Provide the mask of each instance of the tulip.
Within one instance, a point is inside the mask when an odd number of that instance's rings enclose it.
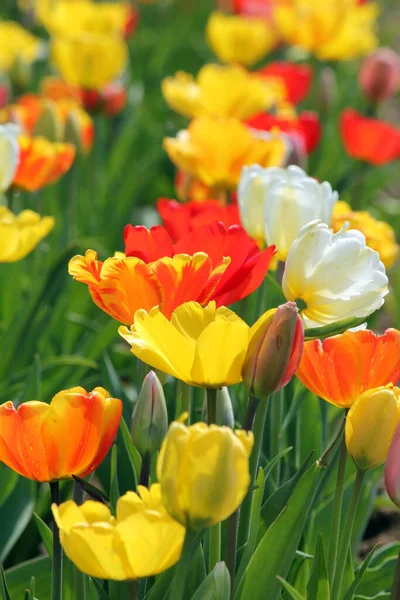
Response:
[[[67,83],[80,86],[92,90],[100,90],[122,73],[126,65],[128,54],[126,43],[119,36],[96,33],[87,33],[77,36],[54,37],[51,46],[51,59],[54,66]]]
[[[277,44],[277,38],[273,27],[263,20],[254,18],[245,18],[235,15],[231,16],[218,12],[213,12],[210,17],[207,24],[206,31],[207,40],[210,46],[220,61],[224,63],[236,63],[241,64],[247,67],[251,66],[264,57]]]
[[[277,110],[274,114],[266,113],[262,113],[246,120],[247,125],[253,129],[264,131],[270,131],[277,128],[283,133],[286,133],[295,150],[300,155],[300,159],[304,164],[307,154],[311,153],[318,145],[321,135],[321,126],[318,114],[312,111],[305,111],[297,115],[293,107],[284,103],[282,110]],[[287,158],[286,159],[287,164],[295,164]]]
[[[0,40],[2,40],[0,55],[0,72],[8,72],[15,68],[17,63],[29,65],[35,61],[40,55],[42,51],[42,42],[19,24],[12,21],[0,21]]]
[[[359,73],[358,81],[361,88],[367,98],[373,102],[379,102],[394,96],[400,86],[400,57],[393,49],[381,47],[377,49],[364,60]]]
[[[99,387],[88,393],[80,386],[58,393],[49,404],[33,401],[20,404],[16,410],[10,401],[0,406],[0,460],[15,471],[26,478],[42,482],[49,482],[61,479],[66,479],[76,475],[82,478],[93,472],[102,461],[110,448],[117,432],[122,412],[122,402],[118,399],[110,398],[107,391]]]
[[[5,192],[11,184],[18,166],[20,153],[18,141],[19,128],[12,124],[7,124],[5,125],[0,125],[0,192]]]
[[[168,427],[168,417],[164,394],[162,386],[157,376],[154,371],[150,371],[145,378],[143,382],[142,387],[136,402],[132,417],[131,434],[133,443],[142,457],[155,454],[160,448]]]
[[[33,192],[53,183],[62,177],[71,167],[75,158],[76,151],[74,145],[55,142],[52,142],[40,136],[32,138],[21,136],[19,139],[20,151],[20,162],[13,181],[13,186]]]
[[[157,475],[160,482],[163,501],[171,516],[186,527],[195,530],[201,530],[226,519],[238,508],[246,494],[250,483],[249,460],[253,445],[253,434],[242,431],[233,432],[230,428],[200,423],[187,427],[175,421],[170,427],[162,445],[157,464]]]
[[[343,229],[335,234],[324,223],[314,221],[303,227],[289,250],[282,282],[282,290],[287,300],[300,302],[302,307],[301,314],[305,328],[316,327],[333,323],[350,317],[365,318],[383,305],[385,296],[388,292],[388,281],[383,264],[380,260],[378,253],[366,246],[365,238],[360,231],[353,230],[347,231]]]
[[[257,75],[251,73],[239,65],[229,65],[225,66],[209,64],[200,69],[196,80],[189,74],[180,71],[173,77],[167,77],[162,82],[162,90],[164,98],[169,106],[175,111],[189,118],[204,116],[245,119],[259,112],[269,108],[285,99],[285,87],[283,83],[275,79],[270,82],[265,81]]]
[[[138,486],[138,493],[128,492],[117,500],[116,519],[106,506],[98,502],[87,501],[79,507],[71,500],[60,505],[52,504],[53,515],[60,531],[61,544],[66,554],[79,570],[93,577],[118,581],[142,578],[158,574],[172,566],[178,561],[182,548],[185,531],[184,527],[171,518],[164,508],[161,498],[159,484],[153,484],[149,490],[142,486]]]
[[[386,461],[385,470],[385,484],[387,493],[396,506],[400,508],[400,466],[399,453],[400,431],[400,424],[398,424],[389,451]]]
[[[216,407],[216,424],[221,426],[225,426],[233,429],[235,420],[234,415],[231,398],[227,387],[217,388],[216,399],[215,398]]]
[[[95,304],[108,314],[120,322],[129,325],[133,323],[136,311],[140,309],[150,310],[152,307],[159,306],[160,312],[170,317],[175,308],[185,302],[195,300],[205,304],[212,298],[213,293],[230,261],[229,257],[222,258],[214,266],[208,254],[199,251],[192,256],[185,254],[175,254],[172,258],[168,256],[148,263],[136,257],[109,258],[102,262],[97,259],[97,253],[89,249],[84,256],[74,256],[69,263],[69,272],[76,280],[88,285],[89,291]]]
[[[289,302],[265,313],[252,328],[252,336],[248,348],[242,371],[244,383],[251,395],[259,399],[266,399],[273,393],[284,387],[293,378],[301,358],[304,341],[304,334],[302,322],[299,316],[297,307],[293,302]]]
[[[400,331],[393,329],[387,329],[383,335],[378,336],[369,330],[346,331],[342,334],[327,338],[321,342],[320,340],[306,341],[300,364],[296,374],[302,383],[316,395],[340,408],[350,408],[357,398],[367,390],[387,385],[391,383],[396,384],[400,377]]]
[[[206,185],[221,189],[227,189],[234,188],[238,184],[243,166],[257,163],[264,167],[271,166],[279,166],[283,162],[286,152],[286,146],[284,141],[279,135],[274,133],[268,136],[257,136],[257,132],[253,132],[238,120],[232,118],[228,119],[213,119],[209,117],[200,117],[193,120],[187,130],[180,131],[176,138],[164,138],[164,147],[170,158],[179,169],[199,180]]]
[[[181,238],[204,225],[209,224],[215,221],[220,221],[227,228],[233,225],[240,225],[240,219],[237,204],[234,203],[223,206],[216,200],[209,199],[202,202],[190,201],[184,204],[175,200],[171,200],[166,198],[160,198],[157,202],[157,210],[162,220],[163,225],[173,242],[177,242]]]
[[[131,328],[119,327],[119,333],[131,346],[131,352],[144,362],[191,385],[208,388],[217,388],[238,383],[242,380],[241,370],[249,341],[250,329],[247,324],[234,313],[225,307],[216,308],[215,302],[211,302],[204,308],[196,302],[188,302],[177,307],[168,321],[157,306],[149,311],[139,310],[135,313],[134,323]]]
[[[287,101],[293,104],[298,104],[307,96],[311,88],[313,76],[312,68],[307,64],[298,64],[287,61],[271,62],[257,72],[269,81],[280,79],[284,84],[286,88],[286,97]]]
[[[345,437],[347,449],[359,470],[364,471],[372,469],[384,463],[387,457],[400,417],[400,389],[391,385],[365,391],[354,403],[350,409],[346,418],[345,431]]]
[[[25,210],[15,216],[7,207],[0,206],[0,263],[6,263],[19,261],[32,251],[43,238],[50,232],[53,227],[55,222],[53,217],[45,217],[41,218],[40,215],[30,210]]]
[[[277,245],[277,258],[282,261],[286,260],[291,246],[303,226],[316,219],[320,219],[327,224],[330,224],[333,207],[338,198],[337,192],[333,192],[329,183],[325,182],[321,184],[314,179],[307,176],[303,170],[296,166],[290,166],[286,169],[276,168],[262,169],[257,164],[243,169],[238,191],[238,198],[242,221],[245,228],[252,237],[256,238],[262,234],[262,229],[267,243]],[[286,217],[290,213],[290,220]]]
[[[392,267],[396,262],[399,255],[399,246],[396,242],[395,234],[394,230],[389,223],[375,219],[368,211],[353,211],[348,203],[339,200],[334,206],[331,224],[334,232],[338,232],[343,226],[347,222],[350,228],[359,230],[365,235],[367,246],[377,251],[383,264],[388,268]]]
[[[194,255],[198,252],[205,252],[216,266],[225,257],[229,257],[230,263],[221,277],[218,284],[213,288],[211,299],[215,300],[218,306],[229,305],[247,296],[260,286],[265,276],[275,252],[274,245],[261,251],[256,243],[249,237],[244,229],[239,225],[226,228],[219,221],[214,221],[186,234],[173,245],[166,231],[160,226],[153,227],[149,230],[141,226],[135,226],[127,225],[124,230],[125,252],[127,257],[136,257],[148,263],[165,257],[180,254]]]
[[[278,4],[274,11],[274,22],[278,33],[288,45],[300,47],[315,55],[319,60],[347,60],[354,59],[369,53],[377,46],[377,38],[375,32],[376,21],[379,13],[378,6],[374,1],[362,4],[357,0],[348,0],[344,2],[336,2],[322,3],[318,0],[297,0],[296,2]]]
[[[340,130],[342,141],[346,151],[351,157],[377,166],[382,165],[400,158],[400,129],[387,122],[380,120],[363,116],[353,109],[349,108],[343,111],[340,118]]]

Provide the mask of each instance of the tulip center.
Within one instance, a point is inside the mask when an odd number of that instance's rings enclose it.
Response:
[[[295,302],[300,312],[306,309],[307,309],[308,306],[306,302],[301,298],[297,298],[296,297]]]

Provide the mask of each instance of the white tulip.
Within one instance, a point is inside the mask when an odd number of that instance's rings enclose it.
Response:
[[[334,205],[338,198],[338,192],[333,192],[329,182],[318,183],[315,179],[309,177],[300,167],[291,165],[287,168],[270,168],[262,169],[257,164],[243,169],[241,180],[239,184],[238,195],[241,217],[244,227],[251,236],[257,238],[264,238],[267,245],[275,244],[277,248],[277,259],[285,261],[291,245],[304,225],[317,219],[330,224]]]
[[[300,301],[301,314],[305,328],[322,326],[351,317],[360,318],[366,317],[381,307],[388,292],[388,279],[378,253],[367,246],[364,235],[357,230],[346,231],[346,225],[336,234],[324,223],[317,220],[304,226],[290,248],[285,267],[282,283],[283,292],[288,301]]]
[[[19,157],[20,151],[18,141],[19,128],[13,124],[7,124],[3,125],[0,125],[0,192],[4,192],[8,189],[12,182],[19,163]]]

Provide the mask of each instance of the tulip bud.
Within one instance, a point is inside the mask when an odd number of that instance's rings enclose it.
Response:
[[[251,395],[259,399],[266,398],[271,394],[285,386],[295,374],[301,358],[304,342],[304,332],[302,323],[296,304],[291,301],[265,313],[253,326],[250,333],[250,340],[242,372],[243,380]]]
[[[345,435],[347,449],[358,469],[365,471],[376,467],[384,463],[387,457],[391,443],[399,421],[400,411],[400,389],[391,385],[368,390],[359,396],[350,409],[346,418]]]
[[[82,133],[78,117],[73,111],[68,113],[67,119],[65,124],[64,137],[64,141],[70,143],[74,144],[79,154],[84,153],[85,151],[82,138]]]
[[[55,142],[61,141],[63,136],[63,126],[59,117],[56,105],[50,100],[43,108],[34,129],[34,135],[44,137],[50,141]]]
[[[337,98],[337,79],[335,71],[330,67],[324,67],[321,72],[320,78],[319,89],[319,103],[321,110],[325,112],[331,108],[336,102]]]
[[[378,102],[390,98],[396,93],[400,86],[400,57],[393,49],[381,47],[377,49],[364,60],[359,73],[358,82],[366,97],[373,102]]]
[[[221,426],[225,426],[234,429],[234,416],[232,404],[229,392],[227,387],[217,388],[216,399],[216,419],[215,424]],[[204,402],[204,407],[202,417],[204,421],[207,421],[207,406],[206,399],[207,395],[205,391]]]
[[[152,455],[159,450],[166,433],[168,426],[168,417],[163,388],[154,371],[150,371],[143,381],[142,387],[133,412],[132,419],[131,432],[132,440],[142,457],[146,455]]]

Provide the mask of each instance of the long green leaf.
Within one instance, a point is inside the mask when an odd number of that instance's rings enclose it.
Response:
[[[6,578],[2,562],[0,562],[0,578],[1,588],[3,599],[4,600],[12,600],[10,593],[7,586]]]
[[[230,600],[230,578],[228,570],[224,562],[219,562],[204,580],[192,597],[191,600]]]
[[[307,587],[307,600],[329,600],[330,596],[329,583],[326,561],[324,552],[322,536],[319,536],[312,565],[310,577]]]
[[[44,522],[35,512],[33,515],[34,520],[40,536],[45,547],[51,559],[52,558],[53,552],[53,533],[49,527]]]
[[[362,580],[369,565],[376,551],[380,546],[379,542],[373,547],[364,561],[361,566],[356,575],[354,580],[349,588],[346,593],[343,600],[352,600],[357,589]]]
[[[282,578],[278,576],[277,578],[278,580],[284,588],[289,594],[293,600],[306,600],[297,590],[286,581]]]
[[[36,487],[34,482],[20,477],[13,491],[0,508],[0,560],[4,560],[19,538],[32,517],[36,492]]]

